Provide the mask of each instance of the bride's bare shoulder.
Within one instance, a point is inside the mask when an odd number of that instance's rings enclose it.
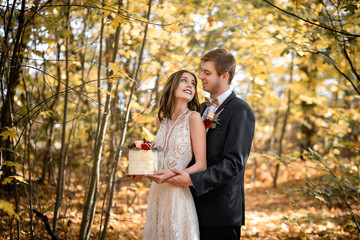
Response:
[[[191,125],[191,123],[202,122],[201,114],[199,112],[193,111],[192,111],[189,117],[189,121]]]

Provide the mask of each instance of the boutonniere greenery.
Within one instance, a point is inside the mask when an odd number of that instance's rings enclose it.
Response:
[[[216,125],[220,125],[220,121],[219,116],[224,109],[222,109],[216,114],[213,112],[209,112],[206,117],[203,121],[205,127],[206,133],[211,127],[212,129],[216,128]]]

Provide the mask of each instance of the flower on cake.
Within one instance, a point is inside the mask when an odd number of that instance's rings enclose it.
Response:
[[[162,147],[158,146],[155,147],[153,143],[152,145],[152,142],[145,139],[141,140],[132,140],[128,143],[127,147],[120,146],[120,149],[124,151],[133,150],[141,150],[150,151],[148,150],[157,151],[162,151]]]

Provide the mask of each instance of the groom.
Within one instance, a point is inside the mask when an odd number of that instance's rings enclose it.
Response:
[[[166,181],[176,186],[192,186],[191,190],[193,195],[198,215],[200,230],[200,236],[202,240],[217,239],[240,239],[241,233],[241,227],[245,221],[244,180],[245,167],[250,151],[254,134],[255,120],[254,113],[248,104],[243,100],[239,98],[230,89],[230,85],[235,73],[235,69],[236,63],[233,55],[228,51],[224,49],[216,49],[205,54],[201,59],[201,73],[199,77],[202,81],[203,86],[203,90],[210,93],[211,99],[202,105],[202,115],[203,119],[207,118],[209,112],[214,112],[218,119],[217,123],[208,130],[206,138],[207,156],[207,164],[208,168],[202,172],[191,174],[174,169],[173,170],[177,175]]]

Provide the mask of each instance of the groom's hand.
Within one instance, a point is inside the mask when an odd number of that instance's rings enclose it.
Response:
[[[175,169],[171,169],[172,172],[176,174],[177,175],[173,177],[166,180],[166,182],[178,187],[187,186],[192,186],[193,184],[191,179],[188,173],[187,172]]]

